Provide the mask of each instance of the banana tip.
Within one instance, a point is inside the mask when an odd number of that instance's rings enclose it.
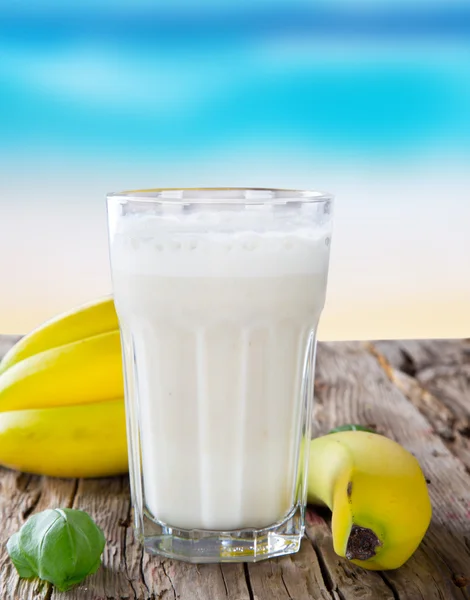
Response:
[[[350,560],[354,559],[364,561],[371,559],[375,556],[378,547],[382,546],[382,543],[376,535],[371,529],[363,527],[353,524],[348,540],[346,552],[346,558]]]

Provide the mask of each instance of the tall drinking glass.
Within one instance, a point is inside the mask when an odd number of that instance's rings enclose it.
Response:
[[[114,295],[122,339],[131,489],[137,535],[149,552],[192,562],[250,562],[298,551],[303,533],[308,453],[303,451],[304,441],[310,439],[317,323],[324,305],[330,248],[332,196],[312,191],[213,188],[209,189],[156,189],[108,194],[109,236]]]

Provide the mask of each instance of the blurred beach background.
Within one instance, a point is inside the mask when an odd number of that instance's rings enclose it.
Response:
[[[224,186],[298,187],[327,190],[336,194],[335,221],[327,302],[321,325],[320,339],[470,337],[470,6],[467,0],[361,0],[249,0],[152,2],[144,0],[82,0],[79,4],[47,0],[0,3],[0,333],[23,333],[57,313],[111,292],[107,242],[105,192],[148,187]]]

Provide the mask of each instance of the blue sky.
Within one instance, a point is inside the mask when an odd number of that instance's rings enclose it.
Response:
[[[312,3],[303,0],[264,2],[230,2],[214,5],[208,0],[199,3],[183,0],[170,4],[116,1],[110,13],[108,1],[59,3],[52,0],[36,2],[32,11],[20,0],[0,3],[0,88],[0,158],[19,170],[46,157],[59,157],[63,164],[86,160],[101,169],[117,160],[131,165],[147,160],[162,164],[210,160],[215,154],[239,152],[249,156],[278,150],[310,156],[317,162],[404,164],[431,156],[437,161],[465,163],[470,153],[470,5],[459,1],[407,2],[353,2],[345,0]],[[232,20],[223,15],[228,11],[240,15]]]
[[[105,9],[133,11],[145,8],[154,8],[164,9],[168,7],[190,9],[195,7],[199,9],[208,8],[222,10],[233,7],[240,9],[250,9],[260,7],[286,6],[287,4],[292,8],[297,6],[311,8],[313,5],[357,9],[366,8],[397,7],[409,9],[416,7],[428,8],[434,6],[443,6],[450,7],[467,5],[466,0],[314,0],[275,0],[227,0],[223,3],[218,0],[173,0],[156,4],[155,0],[98,0],[82,0],[78,2],[71,2],[65,3],[60,0],[39,0],[32,6],[28,0],[4,0],[1,5],[0,12],[13,12],[26,8],[35,12],[49,11],[76,12],[88,10],[95,11],[101,9]]]
[[[171,156],[179,153],[204,152],[262,140],[266,144],[288,144],[310,147],[312,151],[340,156],[366,156],[372,160],[407,156],[444,147],[456,156],[468,151],[470,142],[470,42],[458,37],[438,37],[433,33],[417,39],[396,37],[381,39],[364,35],[349,41],[331,33],[318,36],[304,31],[267,29],[259,33],[225,24],[231,34],[226,36],[214,29],[183,36],[179,27],[166,29],[163,35],[153,35],[148,23],[137,15],[124,36],[122,30],[123,20],[104,20],[91,11],[87,22],[62,15],[55,20],[12,20],[0,38],[2,93],[0,97],[0,153],[49,151],[90,154]]]

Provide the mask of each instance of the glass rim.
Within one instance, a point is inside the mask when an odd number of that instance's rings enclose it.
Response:
[[[284,204],[288,202],[315,203],[333,202],[334,195],[325,191],[282,188],[238,187],[189,187],[187,188],[156,188],[111,192],[106,195],[108,200],[120,200],[130,202],[142,202],[166,204],[258,204],[264,205],[275,204]]]

